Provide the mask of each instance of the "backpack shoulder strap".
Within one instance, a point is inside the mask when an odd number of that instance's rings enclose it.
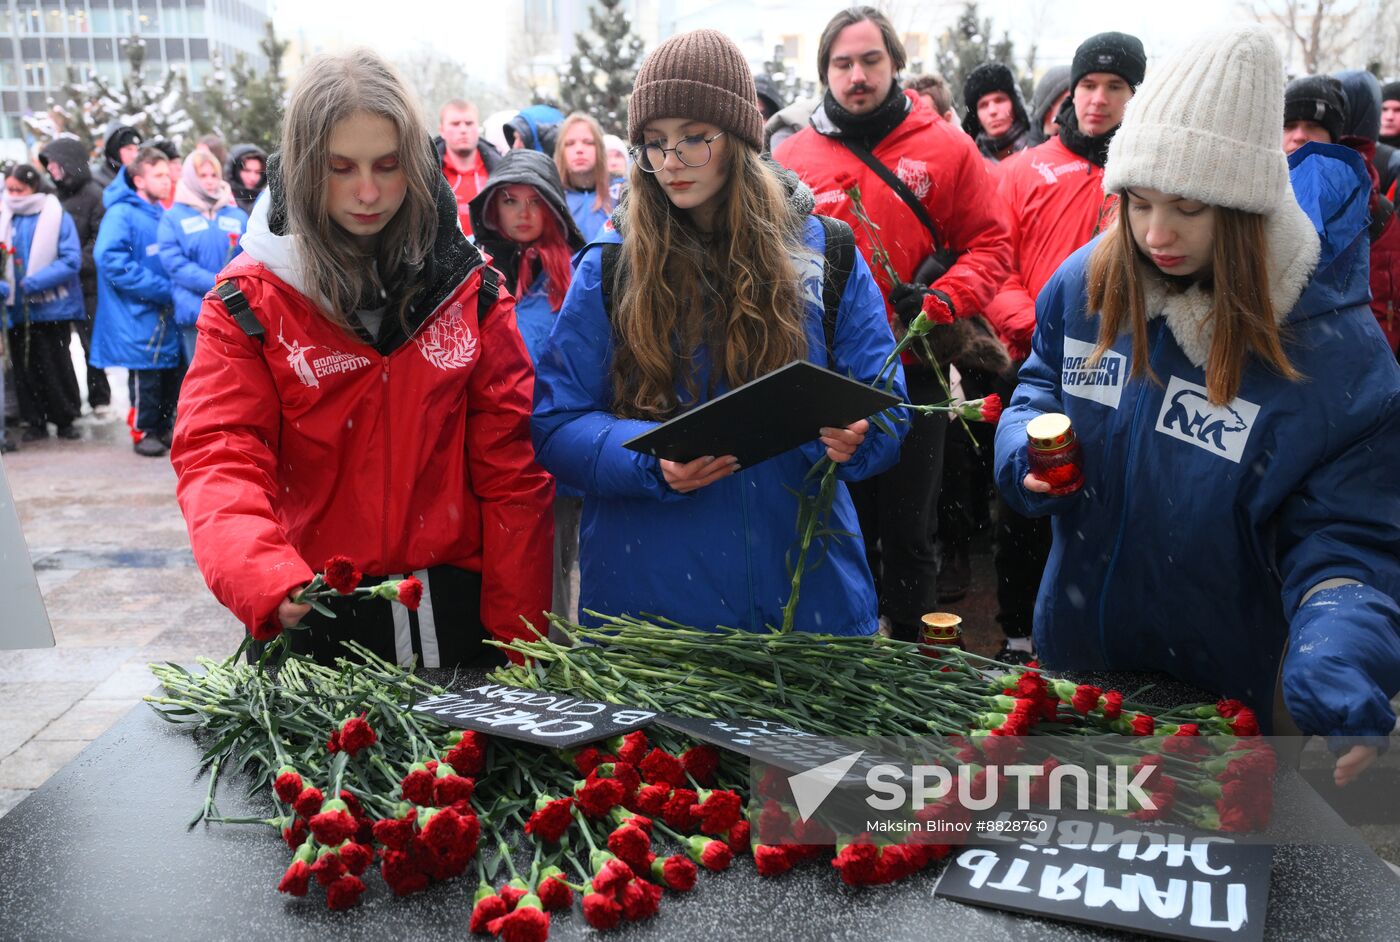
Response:
[[[823,326],[828,364],[834,363],[833,354],[839,308],[850,276],[854,268],[856,248],[853,230],[847,223],[830,217],[817,215],[825,234],[825,262],[823,270],[822,298],[823,302]]]
[[[608,242],[600,245],[601,257],[601,268],[600,285],[602,301],[605,313],[611,323],[612,317],[612,292],[621,255],[621,243]]]
[[[478,324],[482,323],[499,298],[500,290],[500,277],[494,268],[488,265],[483,267],[481,271],[481,280],[478,290]]]
[[[265,330],[253,312],[245,296],[233,281],[229,279],[218,282],[214,287],[214,292],[222,301],[237,325],[249,337],[260,339],[264,338]]]

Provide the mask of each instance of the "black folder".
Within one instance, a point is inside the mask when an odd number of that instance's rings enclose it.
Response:
[[[819,437],[821,427],[841,428],[900,403],[896,396],[800,359],[747,383],[624,443],[624,448],[683,463],[704,456],[734,455],[745,469]],[[885,434],[872,427],[870,434]]]

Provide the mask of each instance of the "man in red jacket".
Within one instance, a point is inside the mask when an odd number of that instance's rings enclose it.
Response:
[[[1071,95],[1060,109],[1058,135],[1001,163],[999,191],[1013,246],[1012,272],[985,312],[1018,365],[1028,355],[1036,321],[1035,298],[1064,260],[1104,229],[1114,216],[1117,196],[1103,193],[1102,180],[1109,144],[1122,119],[1125,107],[1145,75],[1146,61],[1142,44],[1136,37],[1111,31],[1090,37],[1077,48],[1071,68]],[[1017,516],[1002,502],[999,507],[996,555],[1000,623],[1007,637],[1001,653],[1003,659],[1030,660],[1033,607],[1050,546],[1048,519],[1031,520]]]
[[[936,116],[916,94],[903,92],[895,78],[906,63],[906,52],[888,17],[869,6],[839,12],[826,26],[818,47],[818,67],[827,91],[809,126],[781,143],[773,156],[796,172],[815,193],[817,212],[849,222],[886,298],[890,323],[908,325],[930,295],[946,316],[968,317],[981,311],[1005,276],[1009,247],[1006,233],[995,212],[994,185],[972,140]],[[897,467],[852,488],[880,598],[880,610],[899,638],[913,639],[921,616],[936,608],[935,522],[947,420],[941,416],[913,417]],[[837,182],[849,176],[857,181],[862,205],[879,230],[898,284],[875,261],[869,233],[856,218],[849,195]],[[906,358],[905,368],[911,402],[942,402],[947,395],[932,370]],[[932,226],[940,246],[949,250],[928,283],[915,283],[915,274],[936,250]]]

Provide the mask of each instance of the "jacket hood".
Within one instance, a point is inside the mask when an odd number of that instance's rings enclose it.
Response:
[[[1042,125],[1051,106],[1059,96],[1070,88],[1071,68],[1065,64],[1049,68],[1037,83],[1034,90],[1030,117],[1035,127]]]
[[[763,154],[761,159],[766,167],[777,176],[787,194],[789,205],[795,212],[804,217],[812,214],[816,204],[815,197],[811,189],[804,183],[796,172],[780,164],[768,154]],[[623,229],[628,191],[624,190],[622,199],[614,210],[610,219],[614,231],[620,234]],[[600,232],[595,241],[621,241],[609,237],[607,232]]]
[[[126,167],[117,172],[112,181],[105,188],[103,194],[103,204],[106,210],[123,203],[132,205],[151,215],[159,216],[163,209],[157,204],[148,202],[135,191]]]
[[[252,144],[242,144],[233,146],[229,153],[225,177],[236,200],[247,202],[255,200],[262,189],[266,187],[268,178],[268,155],[259,147]],[[250,188],[243,185],[240,174],[245,162],[253,157],[263,161],[264,171],[262,186]]]
[[[91,170],[88,164],[88,152],[78,140],[71,138],[59,138],[47,144],[39,154],[39,160],[46,170],[53,164],[58,164],[63,169],[64,179],[56,184],[57,189],[64,194],[78,191],[92,179]]]
[[[556,108],[545,105],[535,105],[523,110],[504,126],[504,133],[507,144],[513,146],[517,136],[523,139],[525,148],[538,150],[552,157],[558,126],[564,119],[564,115]]]
[[[469,203],[472,229],[481,239],[500,238],[500,233],[486,221],[486,209],[492,196],[502,187],[512,185],[528,185],[534,188],[546,201],[563,230],[566,242],[572,252],[583,246],[584,240],[568,208],[567,201],[554,162],[542,152],[524,149],[511,151],[501,158],[491,173],[485,186]]]
[[[437,231],[434,243],[420,270],[407,276],[407,283],[420,286],[407,316],[411,333],[453,294],[460,285],[484,264],[481,254],[463,235],[458,221],[456,200],[444,177],[437,173],[434,177]],[[265,174],[267,193],[255,205],[240,244],[243,252],[289,286],[319,306],[325,306],[325,300],[309,288],[298,246],[300,237],[289,232],[286,203],[280,167],[281,153],[274,153],[268,160]]]
[[[142,143],[144,139],[136,129],[122,124],[116,124],[110,127],[104,141],[103,155],[109,167],[114,170],[122,166],[120,160],[120,149],[130,143]]]
[[[1381,110],[1381,87],[1379,81],[1369,72],[1362,70],[1347,70],[1335,73],[1332,77],[1341,83],[1348,110],[1348,119],[1343,128],[1343,136],[1357,137],[1375,141],[1379,139]]]

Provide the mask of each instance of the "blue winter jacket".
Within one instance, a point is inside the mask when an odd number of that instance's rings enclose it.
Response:
[[[608,210],[594,207],[598,196],[595,190],[582,191],[566,188],[565,193],[569,210],[585,242],[593,241],[608,220],[610,214]]]
[[[622,443],[658,424],[611,415],[612,330],[600,295],[601,249],[586,247],[537,369],[533,431],[538,461],[562,483],[585,494],[581,531],[581,610],[658,615],[699,627],[726,626],[756,631],[780,624],[791,585],[786,559],[793,546],[798,503],[793,493],[815,486],[804,478],[826,449],[816,440],[684,496],[664,481],[657,458],[624,449]],[[873,383],[893,346],[880,292],[859,253],[840,304],[831,365],[827,360],[822,322],[821,281],[824,234],[818,219],[808,218],[804,237],[814,256],[804,256],[800,266],[807,305],[808,360]],[[859,535],[823,541],[808,557],[821,565],[803,580],[794,626],[805,631],[847,635],[871,634],[877,629],[876,597]],[[897,437],[872,429],[850,461],[840,466],[839,481],[861,480],[894,465],[907,424],[897,421]],[[830,528],[855,534],[861,532],[847,490],[839,483]],[[700,389],[707,387],[708,367],[702,354],[696,355]],[[621,241],[611,229],[600,235],[600,242]],[[896,393],[904,396],[903,373],[898,373]]]
[[[82,262],[82,252],[74,221],[65,211],[60,226],[57,257],[40,271],[16,279],[16,291],[5,307],[5,327],[18,326],[23,321],[24,301],[28,299],[28,316],[31,322],[78,321],[87,319],[79,275]],[[16,262],[27,262],[39,217],[38,213],[29,215],[17,215],[13,217],[12,241],[16,250]],[[22,269],[16,264],[16,275]]]
[[[229,237],[240,238],[246,227],[249,216],[235,205],[221,207],[212,220],[192,206],[176,203],[162,217],[158,226],[159,258],[172,283],[175,322],[181,326],[193,326],[197,320],[203,297],[214,285],[217,274],[231,258]]]
[[[105,212],[93,250],[98,274],[98,305],[89,360],[96,367],[124,367],[130,369],[174,368],[180,364],[182,357],[178,333],[171,316],[172,296],[170,280],[159,257],[158,226],[163,213],[162,206],[143,200],[131,186],[127,172],[123,169],[104,190]]]
[[[1307,733],[1341,736],[1386,735],[1396,722],[1388,700],[1400,686],[1400,492],[1393,477],[1400,464],[1400,371],[1368,307],[1367,173],[1361,157],[1347,148],[1310,143],[1289,158],[1294,192],[1309,222],[1297,222],[1295,243],[1270,235],[1278,257],[1295,259],[1297,299],[1286,317],[1285,350],[1304,379],[1294,383],[1255,363],[1246,367],[1236,400],[1222,407],[1208,403],[1198,341],[1179,342],[1170,315],[1149,296],[1149,363],[1160,383],[1129,377],[1132,338],[1122,335],[1095,368],[1086,361],[1097,338],[1098,320],[1086,314],[1086,267],[1092,245],[1080,249],[1061,266],[1039,295],[1033,349],[996,436],[996,483],[1013,508],[1029,516],[1051,515],[1054,541],[1035,611],[1035,641],[1042,664],[1053,669],[1164,670],[1193,685],[1246,701],[1268,732],[1281,659],[1285,702],[1294,721]],[[1047,411],[1068,413],[1083,449],[1086,484],[1079,493],[1058,498],[1026,492],[1026,423]],[[1353,580],[1356,584],[1312,590],[1328,580]],[[1198,350],[1195,363],[1182,346]]]

